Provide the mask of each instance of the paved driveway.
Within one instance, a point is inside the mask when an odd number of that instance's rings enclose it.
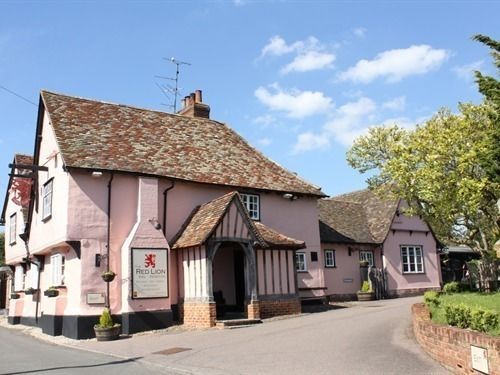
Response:
[[[421,301],[420,297],[361,303],[357,303],[351,307],[268,322],[257,326],[227,330],[182,331],[178,330],[137,335],[132,338],[106,343],[89,340],[72,343],[80,348],[108,353],[124,358],[138,358],[174,372],[208,374],[413,374],[447,374],[448,372],[426,355],[414,341],[410,326],[410,304]],[[172,354],[177,348],[190,349]],[[166,350],[167,354],[154,354]]]

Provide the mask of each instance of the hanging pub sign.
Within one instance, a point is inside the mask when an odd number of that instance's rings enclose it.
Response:
[[[167,249],[161,249],[132,248],[132,298],[161,298],[168,297],[168,283],[167,260]]]

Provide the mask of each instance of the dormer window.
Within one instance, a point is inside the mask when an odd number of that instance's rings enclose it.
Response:
[[[260,220],[260,196],[255,194],[250,194],[240,193],[240,195],[241,199],[247,210],[251,219],[254,220]]]
[[[43,185],[42,192],[43,203],[42,216],[42,220],[48,220],[52,215],[52,207],[53,185],[53,178],[52,178]]]

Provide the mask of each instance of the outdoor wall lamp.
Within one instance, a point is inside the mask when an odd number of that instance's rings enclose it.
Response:
[[[98,178],[102,177],[103,173],[99,171],[93,171],[92,173],[92,177],[94,178]]]
[[[153,226],[156,230],[160,230],[161,229],[161,225],[156,218],[153,218],[148,220]]]
[[[295,195],[290,193],[286,193],[281,196],[285,199],[287,199],[293,201],[293,200],[297,200],[298,198],[299,197]]]

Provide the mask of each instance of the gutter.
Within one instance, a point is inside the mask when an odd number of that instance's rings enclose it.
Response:
[[[163,194],[164,198],[164,205],[163,222],[163,226],[162,224],[163,229],[163,233],[166,238],[166,234],[167,214],[167,199],[168,191],[169,191],[174,188],[175,184],[175,180],[172,180],[170,186],[164,190]]]
[[[111,214],[111,204],[112,186],[112,182],[114,178],[114,174],[115,173],[111,172],[107,187],[108,189],[107,215],[107,227],[106,250],[106,258],[107,262],[106,271],[110,271],[109,264],[110,266],[110,236]],[[106,291],[107,295],[106,302],[106,306],[109,310],[110,306],[110,289],[109,282],[106,282]]]

